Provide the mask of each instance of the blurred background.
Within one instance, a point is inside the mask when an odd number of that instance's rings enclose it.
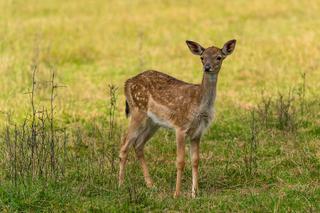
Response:
[[[48,0],[0,0],[0,211],[9,212],[37,211],[86,212],[141,212],[158,211],[187,212],[320,212],[320,149],[320,104],[319,100],[320,76],[320,0],[212,0]],[[213,46],[222,47],[225,42],[231,39],[237,39],[236,51],[223,62],[218,83],[215,120],[202,139],[200,153],[200,193],[196,199],[191,199],[191,163],[188,155],[183,180],[182,198],[174,199],[176,149],[174,132],[160,130],[147,145],[145,151],[150,172],[156,187],[152,189],[146,188],[141,171],[134,154],[130,152],[125,185],[122,189],[117,187],[118,156],[121,137],[128,123],[125,117],[123,88],[125,80],[147,69],[159,70],[187,82],[200,83],[202,78],[202,66],[199,58],[191,54],[185,43],[186,39],[195,41],[206,47]]]
[[[213,45],[220,47],[227,41],[234,38],[238,40],[236,51],[225,62],[219,79],[218,104],[252,105],[262,90],[273,95],[280,89],[293,87],[305,72],[311,91],[316,92],[320,85],[319,62],[320,48],[318,40],[320,32],[319,1],[303,1],[271,0],[267,2],[242,0],[232,1],[217,0],[213,1],[202,0],[174,1],[165,0],[153,1],[132,0],[112,1],[87,1],[83,0],[71,1],[41,1],[33,0],[26,2],[11,0],[0,1],[1,14],[0,29],[0,88],[0,109],[7,110],[14,106],[18,114],[25,102],[29,101],[24,93],[30,88],[31,73],[30,68],[33,59],[37,53],[40,65],[38,78],[46,79],[48,64],[55,65],[58,82],[67,87],[60,89],[59,99],[66,114],[81,114],[81,116],[89,116],[100,112],[105,103],[107,84],[112,83],[119,87],[121,100],[125,80],[147,69],[159,70],[188,82],[200,83],[202,74],[200,60],[191,54],[185,44],[186,39],[194,40],[206,47]]]

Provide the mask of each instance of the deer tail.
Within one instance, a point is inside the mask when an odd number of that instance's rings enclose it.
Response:
[[[126,101],[125,105],[126,104],[125,108],[125,112],[127,119],[130,115],[130,109],[127,99]]]

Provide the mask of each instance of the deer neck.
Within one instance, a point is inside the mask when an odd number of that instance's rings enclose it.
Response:
[[[207,110],[212,108],[214,104],[216,96],[216,90],[218,77],[218,73],[208,73],[204,72],[202,81],[200,89],[201,97],[200,104],[200,108],[204,110],[208,109]]]

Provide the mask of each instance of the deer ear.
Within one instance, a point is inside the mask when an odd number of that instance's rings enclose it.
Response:
[[[191,52],[196,55],[201,55],[205,49],[206,48],[204,48],[199,44],[196,42],[187,40],[186,43],[188,46]]]
[[[223,54],[228,55],[229,55],[234,51],[236,43],[236,40],[234,39],[232,40],[231,40],[225,43],[222,49]]]

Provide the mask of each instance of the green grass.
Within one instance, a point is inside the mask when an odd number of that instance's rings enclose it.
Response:
[[[124,1],[54,1],[50,0],[40,1],[31,0],[27,2],[17,1],[0,1],[0,112],[14,112],[12,119],[20,125],[30,108],[28,92],[31,86],[31,68],[32,60],[38,51],[39,69],[37,73],[36,107],[48,106],[48,88],[40,83],[49,79],[50,64],[55,65],[58,84],[66,87],[58,88],[55,117],[56,127],[66,129],[68,136],[67,161],[58,160],[64,167],[65,173],[55,178],[40,178],[22,177],[14,182],[10,172],[3,127],[8,123],[5,114],[0,114],[1,139],[0,144],[0,210],[12,212],[29,211],[103,212],[178,211],[185,212],[206,211],[229,212],[239,211],[246,212],[292,212],[320,211],[320,113],[319,97],[320,79],[319,69],[320,7],[317,1],[225,1],[221,0],[155,1],[130,0]],[[200,60],[191,54],[184,41],[188,39],[197,41],[204,46],[215,45],[220,47],[231,38],[237,39],[237,45],[233,54],[224,62],[219,78],[215,121],[201,141],[200,182],[200,195],[195,199],[191,199],[191,169],[189,155],[183,179],[183,193],[181,198],[173,199],[175,180],[175,137],[173,132],[161,130],[146,146],[146,156],[156,188],[150,190],[145,187],[141,171],[132,152],[127,169],[126,185],[120,190],[117,186],[116,173],[105,160],[103,151],[112,156],[117,156],[121,133],[127,124],[124,114],[123,84],[126,79],[146,69],[160,70],[188,82],[200,82],[202,73]],[[116,117],[117,129],[113,140],[108,140],[108,84],[119,86]],[[294,96],[293,107],[288,112],[295,128],[291,129],[279,123],[279,102],[279,92],[287,96],[289,90],[293,90]],[[264,97],[271,97],[274,102],[268,125],[263,124],[264,114],[258,113],[256,106],[261,104],[262,92]],[[250,112],[256,109],[257,134],[254,142],[251,133],[252,118]],[[302,73],[306,73],[305,84],[306,92],[303,98],[299,92],[304,87]],[[304,113],[299,112],[304,103]]]

